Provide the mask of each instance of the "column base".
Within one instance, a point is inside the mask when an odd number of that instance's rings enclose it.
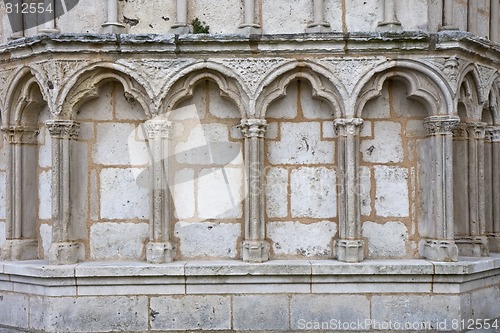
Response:
[[[423,257],[429,260],[433,261],[450,262],[454,262],[458,261],[458,249],[456,244],[451,240],[426,240],[424,244],[423,251]]]
[[[101,25],[102,29],[101,28],[102,33],[115,34],[125,34],[126,32],[126,28],[123,24],[116,22],[108,22]]]
[[[52,243],[52,244],[49,250],[49,263],[59,265],[70,264],[74,264],[84,260],[85,254],[85,248],[83,243],[77,242],[61,242],[59,243]]]
[[[326,22],[315,22],[317,23],[312,23],[307,26],[306,31],[308,33],[327,33],[332,31],[331,28],[330,24]]]
[[[500,253],[500,234],[488,234],[487,237],[489,245],[489,251],[491,252]]]
[[[334,256],[340,261],[345,262],[349,262],[354,263],[363,261],[364,257],[364,240],[348,240],[340,239],[338,240],[334,240],[334,249],[335,253]]]
[[[486,237],[463,237],[461,238],[455,238],[455,242],[458,248],[459,256],[478,257],[485,257],[489,255],[489,251],[488,240]]]
[[[378,23],[377,30],[383,32],[394,32],[403,31],[403,29],[401,23],[398,21],[392,21],[394,22],[386,21],[388,22],[383,21]]]
[[[259,263],[264,262],[269,260],[269,252],[270,246],[267,241],[261,240],[263,241],[244,241],[242,244],[242,255],[243,261],[250,262],[255,262]]]
[[[240,34],[247,35],[258,34],[262,34],[262,30],[259,24],[241,24],[238,28],[237,33]]]
[[[193,32],[192,27],[191,25],[185,24],[174,24],[176,25],[172,25],[169,33],[179,35],[190,34]]]
[[[53,29],[41,29],[37,32],[39,33],[50,34],[56,34],[60,33],[60,30],[55,28]]]
[[[0,251],[0,258],[3,260],[25,260],[38,259],[38,241],[31,239],[15,239],[11,240],[7,239],[4,243]]]
[[[168,242],[149,242],[147,245],[146,254],[146,258],[148,262],[156,264],[166,263],[174,261],[176,257],[176,247],[174,243]]]

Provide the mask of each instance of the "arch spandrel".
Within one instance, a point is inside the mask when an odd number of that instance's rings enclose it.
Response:
[[[409,93],[408,97],[423,101],[429,109],[429,115],[438,115],[455,114],[455,104],[450,85],[443,76],[434,69],[424,64],[411,60],[394,60],[383,64],[366,73],[358,83],[353,93],[353,99],[350,100],[349,111],[351,117],[361,117],[362,110],[367,102],[372,99],[378,97],[385,81],[394,78],[400,78],[408,85]]]

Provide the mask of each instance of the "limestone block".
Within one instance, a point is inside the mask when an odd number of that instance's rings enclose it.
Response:
[[[7,164],[8,160],[7,156],[8,148],[6,141],[3,137],[0,137],[0,170],[6,170],[7,168]]]
[[[411,119],[407,121],[407,122],[405,134],[407,137],[419,137],[421,138],[426,136],[427,134],[425,129],[421,120],[411,120]]]
[[[276,256],[300,256],[322,258],[327,258],[331,256],[331,250],[332,240],[335,236],[337,231],[337,227],[336,223],[327,221],[323,221],[314,223],[306,224],[295,222],[267,222],[267,236],[272,242],[272,247],[273,251]]]
[[[0,222],[0,248],[2,247],[6,239],[6,226],[5,222]]]
[[[373,31],[377,26],[378,22],[383,21],[383,3],[380,1],[374,1],[355,0],[346,2],[346,19],[347,29],[349,32],[358,31]]]
[[[278,136],[279,127],[277,122],[269,122],[266,128],[265,138],[268,139],[276,139]],[[241,130],[240,131],[241,133]]]
[[[28,318],[29,314],[29,297],[19,294],[11,294],[2,292],[0,296],[0,323],[3,325],[11,326],[19,328],[28,328],[29,322]]]
[[[365,140],[361,141],[361,150],[364,162],[379,163],[393,163],[402,162],[404,158],[404,153],[401,135],[401,124],[397,122],[382,121],[374,122],[374,140]]]
[[[102,297],[63,297],[45,298],[33,297],[30,302],[31,309],[30,314],[30,321],[33,329],[42,330],[50,330],[54,332],[68,333],[73,332],[89,332],[120,331],[124,332],[137,331],[143,332],[148,330],[148,298],[135,296],[104,296]]]
[[[221,96],[221,91],[215,82],[209,81],[208,84],[208,91],[209,113],[218,118],[225,119],[241,119],[241,114],[237,105],[231,100]],[[229,16],[234,11],[239,11],[239,6],[234,4],[239,0],[223,0],[225,1],[208,0],[201,6],[197,7],[202,11],[202,15],[198,16],[200,20],[205,21],[209,24],[209,20],[204,20],[203,16],[212,14],[205,9],[212,8],[216,11],[212,12],[221,19],[220,15]],[[233,33],[238,25],[230,26],[228,20],[223,19],[219,22],[223,22],[223,27],[218,28],[215,26],[210,24],[210,33],[217,33],[211,31],[214,29],[225,29]],[[234,20],[237,16],[232,16],[231,19]]]
[[[97,174],[96,170],[91,170],[89,174],[90,180],[90,198],[89,202],[90,208],[90,219],[93,221],[97,221],[99,218],[99,190],[97,182]]]
[[[77,115],[77,120],[88,120],[92,121],[97,120],[113,120],[113,107],[114,83],[108,83],[101,86],[99,90],[99,98],[90,100],[82,105]],[[102,23],[99,23],[99,29],[101,24],[106,21],[102,21]]]
[[[474,291],[471,294],[471,307],[474,312],[474,318],[481,318],[485,319],[490,318],[500,318],[500,308],[498,305],[500,298],[500,291],[498,286],[494,286],[492,287],[486,288]]]
[[[405,330],[405,325],[411,325],[415,324],[428,325],[432,328],[427,330],[433,331],[437,330],[437,323],[446,321],[447,319],[449,323],[450,318],[461,319],[460,300],[460,296],[456,295],[414,295],[410,298],[406,295],[397,295],[393,296],[372,296],[371,310],[372,320],[381,323],[381,325],[388,325],[390,321],[399,323],[402,327],[398,330]]]
[[[152,297],[150,303],[150,317],[151,329],[156,331],[159,330],[229,330],[231,327],[231,301],[229,296],[217,296],[170,296]]]
[[[47,220],[52,218],[52,190],[51,186],[52,178],[52,171],[43,171],[39,173],[38,186],[39,208],[38,212],[39,219],[43,220]]]
[[[46,258],[48,257],[52,241],[52,226],[47,224],[41,224],[40,227],[40,237],[41,239],[43,256]]]
[[[80,129],[79,140],[93,140],[95,136],[94,123],[92,122],[80,122]]]
[[[225,0],[221,1],[213,0],[207,0],[201,5],[195,6],[193,13],[193,17],[197,17],[201,20],[206,22],[210,27],[210,33],[217,34],[228,34],[235,33],[238,27],[243,21],[243,12],[241,4],[238,0]]]
[[[173,186],[170,186],[175,208],[175,216],[179,219],[186,219],[194,217],[195,211],[195,185],[194,170],[186,168],[176,171]]]
[[[101,29],[101,24],[106,21],[107,11],[106,3],[101,1],[93,1],[92,6],[88,6],[88,3],[79,1],[73,9],[66,14],[60,16],[57,21],[57,25],[62,32],[99,33]]]
[[[143,169],[121,169],[109,168],[101,170],[100,177],[100,208],[101,218],[108,219],[132,219],[136,218],[145,219],[149,218],[149,192],[147,188],[139,187],[134,177],[134,172],[139,173]]]
[[[92,157],[94,162],[98,164],[109,165],[144,165],[148,163],[148,149],[146,144],[141,144],[140,142],[134,143],[135,126],[133,124],[121,123],[99,123],[97,126],[97,140],[92,149]],[[133,154],[133,162],[131,159]]]
[[[359,175],[360,197],[361,211],[361,215],[368,216],[371,214],[371,193],[370,195],[371,187],[371,172],[369,167],[360,166],[359,169]]]
[[[93,223],[90,229],[90,252],[91,258],[99,260],[104,259],[140,259],[144,252],[143,245],[149,237],[149,225],[145,223],[102,223]]]
[[[306,0],[275,1],[271,0],[264,0],[262,3],[262,11],[263,15],[262,24],[263,24],[262,29],[264,34],[273,33],[289,34],[292,33],[302,33],[305,31],[307,24],[312,21],[312,12],[313,8],[311,2]]]
[[[400,222],[387,222],[383,224],[380,224],[368,221],[368,222],[363,223],[363,227],[362,236],[368,239],[368,255],[372,258],[391,258],[404,257],[406,254],[406,243],[408,240],[408,231],[406,226]]]
[[[286,169],[282,168],[270,168],[266,176],[266,208],[267,216],[271,218],[274,217],[286,217],[288,214],[288,173]]]
[[[427,7],[429,3],[427,0],[399,0],[395,2],[396,4],[396,15],[405,31],[416,31],[421,30],[425,27],[427,27],[428,22],[428,10],[421,10]],[[416,12],[419,15],[415,15]]]
[[[334,163],[334,146],[333,142],[325,142],[320,140],[321,123],[317,122],[302,122],[300,123],[281,123],[281,140],[277,142],[268,141],[268,159],[271,164],[309,164]]]
[[[177,222],[175,225],[175,237],[179,238],[180,253],[182,257],[195,258],[195,257],[206,258],[237,258],[237,252],[238,242],[241,236],[242,230],[241,224],[237,223],[223,223],[201,222]]]
[[[328,139],[337,137],[336,136],[333,121],[326,121],[322,123],[322,128],[323,138],[328,138]]]
[[[388,217],[392,216],[399,217],[405,217],[409,215],[408,177],[408,169],[399,167],[375,166],[374,171],[376,183],[375,208],[377,215]]]
[[[45,128],[43,128],[40,133],[38,137],[39,144],[38,159],[38,163],[41,168],[48,168],[52,166],[52,150],[51,139],[49,131]]]
[[[243,186],[243,172],[242,168],[218,168],[204,169],[200,171],[197,181],[198,187],[197,198],[199,217],[203,219],[224,218],[238,218],[242,216],[242,203],[244,199]]]
[[[0,219],[5,219],[6,217],[6,172],[0,172]]]
[[[325,12],[324,17],[325,21],[331,25],[331,30],[337,32],[342,30],[342,16],[338,14],[342,12],[342,0],[325,0],[324,3]]]
[[[343,322],[363,322],[370,317],[370,302],[367,296],[359,295],[293,295],[291,301],[291,328],[297,330],[305,330],[326,331],[330,330],[343,331],[341,326],[334,327],[341,324]],[[315,327],[316,323],[328,323],[326,327]]]
[[[331,218],[336,216],[336,176],[334,170],[323,167],[314,168],[310,167],[305,167],[296,169],[291,172],[291,212],[292,216],[297,217]]]
[[[128,100],[125,98],[124,91],[123,87],[119,84],[115,84],[114,95],[114,106],[115,118],[122,120],[145,120],[146,116],[145,112],[140,103],[134,100]]]
[[[137,20],[137,25],[126,24],[128,33],[140,34],[145,33],[165,33],[169,32],[171,25],[176,23],[176,9],[175,1],[154,1],[151,6],[145,5],[144,0],[131,0],[123,2],[122,14],[127,18]]]
[[[233,328],[236,330],[289,330],[289,304],[287,295],[246,295],[244,296],[233,296]]]

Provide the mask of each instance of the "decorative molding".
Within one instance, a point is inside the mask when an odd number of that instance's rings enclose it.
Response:
[[[17,126],[6,126],[1,128],[5,134],[7,141],[11,144],[38,144],[38,139],[39,129],[35,127]]]
[[[69,120],[49,120],[45,123],[47,127],[51,136],[51,137],[55,138],[73,140],[77,139],[79,135],[80,131],[80,124],[77,122]]]
[[[240,128],[243,134],[246,138],[258,137],[259,138],[264,138],[265,136],[267,125],[267,121],[263,119],[243,119],[238,127]]]
[[[170,139],[172,134],[173,123],[171,121],[160,119],[152,119],[145,122],[144,125],[146,132],[147,137],[149,140],[158,139]]]
[[[363,123],[363,119],[359,118],[353,118],[347,119],[342,118],[338,119],[334,119],[334,125],[335,131],[338,136],[359,135],[360,130],[362,129]]]
[[[454,129],[457,127],[461,120],[457,117],[445,115],[446,116],[431,116],[424,119],[423,124],[429,136],[437,135],[452,134]]]
[[[489,142],[500,142],[500,126],[487,126],[485,129],[485,140]]]

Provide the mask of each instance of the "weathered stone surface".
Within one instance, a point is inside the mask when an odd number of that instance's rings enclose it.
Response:
[[[199,217],[203,219],[224,218],[238,218],[242,216],[242,202],[244,198],[243,185],[243,172],[242,168],[220,168],[204,169],[200,171],[197,181],[198,187],[197,197]]]
[[[289,303],[288,296],[284,295],[245,295],[243,296],[233,296],[233,328],[236,330],[285,330],[289,329]]]
[[[149,192],[147,188],[139,187],[134,177],[134,171],[139,174],[142,169],[123,169],[109,168],[103,169],[100,173],[100,194],[101,206],[100,210],[101,218],[110,219],[135,219],[133,218],[147,219],[150,215],[148,200]]]
[[[240,223],[223,223],[201,222],[177,222],[175,226],[175,235],[179,240],[180,255],[187,258],[197,257],[202,258],[212,257],[210,258],[236,258],[237,254],[238,240],[241,235],[242,227]]]
[[[342,330],[342,323],[354,323],[359,321],[363,322],[370,317],[370,302],[367,296],[361,295],[340,295],[294,295],[291,299],[291,328],[297,330]]]
[[[292,170],[290,178],[291,198],[291,212],[293,217],[336,218],[336,178],[334,170],[321,167],[316,168],[304,167],[298,169]]]
[[[491,319],[500,317],[500,309],[498,306],[498,301],[500,298],[500,291],[498,286],[494,287],[486,288],[474,291],[471,294],[471,307],[475,313],[480,314],[479,316],[475,315],[476,318]]]
[[[6,217],[6,190],[6,180],[7,180],[6,176],[6,172],[0,172],[0,219],[5,219]]]
[[[151,310],[150,319],[151,327],[153,331],[164,330],[222,330],[231,328],[231,299],[227,296],[164,296],[160,297],[152,297],[150,303]]]
[[[6,293],[2,292],[0,299],[0,322],[4,325],[25,329],[29,328],[29,300],[28,296],[20,294],[14,294]]]
[[[383,224],[376,223],[368,221],[363,223],[363,230],[362,235],[368,239],[368,253],[369,257],[376,258],[378,257],[387,258],[405,257],[406,253],[406,243],[408,240],[408,232],[407,228],[403,223],[397,222],[387,222]]]
[[[39,142],[38,157],[38,163],[41,168],[47,168],[52,166],[52,148],[50,134],[47,128],[43,128],[40,133],[38,137]]]
[[[6,239],[6,226],[5,222],[0,222],[0,248],[3,245]]]
[[[42,248],[42,252],[44,256],[45,257],[49,257],[48,256],[52,241],[52,226],[47,224],[41,224],[40,227],[40,235]]]
[[[43,220],[47,220],[52,218],[52,203],[51,205],[52,189],[51,185],[52,183],[52,171],[44,171],[39,173],[38,184],[38,192],[39,202],[38,217]]]
[[[334,146],[332,142],[324,142],[320,140],[320,123],[316,122],[309,122],[305,123],[281,123],[280,131],[281,135],[281,140],[277,142],[272,141],[268,142],[268,153],[267,157],[271,164],[317,164],[324,163],[326,164],[333,163],[334,157]]]
[[[369,167],[363,167],[365,166],[359,168],[359,175],[360,197],[361,211],[361,215],[369,216],[371,213],[371,171]]]
[[[401,126],[398,122],[379,121],[374,123],[374,140],[365,140],[361,141],[361,150],[364,162],[379,163],[391,163],[402,162],[404,157],[404,153],[401,136]]]
[[[406,168],[383,166],[375,166],[374,171],[376,186],[375,207],[377,215],[388,217],[392,216],[401,217],[409,216],[408,177],[408,171]]]
[[[106,296],[102,297],[82,297],[32,298],[30,302],[30,320],[31,326],[35,329],[44,329],[49,328],[54,331],[61,332],[80,332],[125,331],[146,331],[148,327],[148,319],[147,315],[148,303],[147,297],[127,296]]]
[[[288,187],[288,171],[283,168],[270,168],[266,176],[266,211],[268,217],[286,217],[288,214],[288,198],[289,194]]]
[[[193,169],[186,168],[176,171],[173,186],[170,186],[170,190],[172,194],[173,199],[175,208],[175,216],[179,219],[186,219],[194,217],[195,211],[195,173]]]
[[[327,258],[331,256],[331,251],[332,239],[335,235],[337,231],[337,225],[333,222],[324,221],[320,222],[305,224],[297,222],[273,222],[267,223],[267,231],[268,237],[272,242],[272,248],[275,255],[280,257],[295,256],[299,256],[323,258]]]
[[[101,260],[104,259],[124,259],[137,260],[143,257],[145,252],[144,245],[149,235],[149,226],[145,223],[108,223],[102,222],[93,224],[90,229],[90,254],[93,259]]]

